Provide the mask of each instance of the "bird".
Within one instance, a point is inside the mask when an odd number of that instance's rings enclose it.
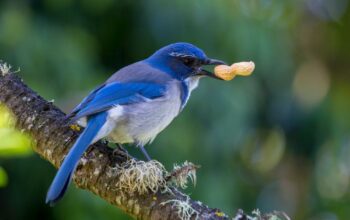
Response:
[[[147,58],[122,68],[116,72],[101,85],[96,88],[85,97],[67,116],[71,123],[76,123],[85,128],[68,152],[47,192],[46,203],[52,206],[63,197],[78,163],[83,154],[91,144],[105,138],[117,144],[133,144],[141,150],[147,160],[152,160],[143,146],[153,141],[158,134],[169,125],[172,121],[184,108],[192,92],[198,85],[200,79],[206,76],[217,79],[221,79],[211,72],[203,68],[202,66],[226,64],[220,60],[208,58],[204,51],[193,44],[182,42],[170,44],[161,48]]]

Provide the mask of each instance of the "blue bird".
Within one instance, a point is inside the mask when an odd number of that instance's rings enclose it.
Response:
[[[139,147],[147,159],[151,159],[144,148],[145,144],[152,142],[159,132],[166,128],[175,117],[182,111],[188,100],[192,90],[196,88],[201,77],[208,76],[219,79],[212,73],[203,69],[202,66],[224,64],[222,61],[208,58],[202,50],[190,43],[174,43],[160,49],[148,58],[125,67],[116,72],[104,83],[91,92],[69,115],[72,121],[77,123],[85,128],[67,155],[57,173],[47,193],[46,202],[52,205],[62,198],[69,184],[76,167],[85,150],[93,143],[103,138],[107,138],[117,144],[131,143]]]

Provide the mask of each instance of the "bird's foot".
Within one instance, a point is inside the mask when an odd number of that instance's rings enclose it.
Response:
[[[117,159],[124,160],[128,160],[133,158],[128,152],[121,144],[117,144],[116,148],[113,151],[113,156],[117,158]]]

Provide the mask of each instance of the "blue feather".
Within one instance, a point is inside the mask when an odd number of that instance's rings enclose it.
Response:
[[[98,88],[98,90],[93,92],[86,98],[83,101],[73,112],[73,121],[77,120],[77,119],[104,111],[108,110],[114,106],[118,105],[122,105],[134,103],[144,101],[144,98],[154,99],[163,95],[166,89],[164,85],[157,84],[153,83],[137,82],[123,83],[113,82],[115,83],[110,83],[102,87]]]
[[[70,117],[71,117],[71,116],[76,114],[78,112],[83,108],[85,108],[87,104],[91,101],[99,90],[105,86],[105,84],[103,84],[99,86],[90,92],[81,102],[81,103],[76,106],[69,115],[66,116]]]
[[[72,175],[80,158],[85,151],[93,141],[97,134],[104,124],[106,120],[107,114],[106,112],[102,112],[94,115],[89,118],[87,126],[77,140],[74,145],[70,150],[68,154],[64,160],[53,181],[48,191],[46,199],[46,203],[53,205],[63,196],[68,186],[71,179],[71,175]]]

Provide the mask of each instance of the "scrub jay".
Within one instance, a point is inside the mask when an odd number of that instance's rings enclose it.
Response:
[[[144,148],[145,144],[152,142],[159,132],[169,125],[172,120],[180,113],[188,101],[191,91],[197,87],[200,78],[207,76],[218,78],[212,73],[203,69],[202,65],[212,65],[225,64],[222,61],[208,58],[202,50],[189,43],[174,43],[160,49],[148,58],[125,67],[116,72],[104,83],[91,92],[68,116],[73,121],[85,128],[67,155],[57,173],[47,193],[46,202],[52,205],[62,198],[68,186],[79,160],[85,151],[90,145],[103,138],[107,138],[117,144],[132,143],[139,147],[148,160],[151,160]]]

